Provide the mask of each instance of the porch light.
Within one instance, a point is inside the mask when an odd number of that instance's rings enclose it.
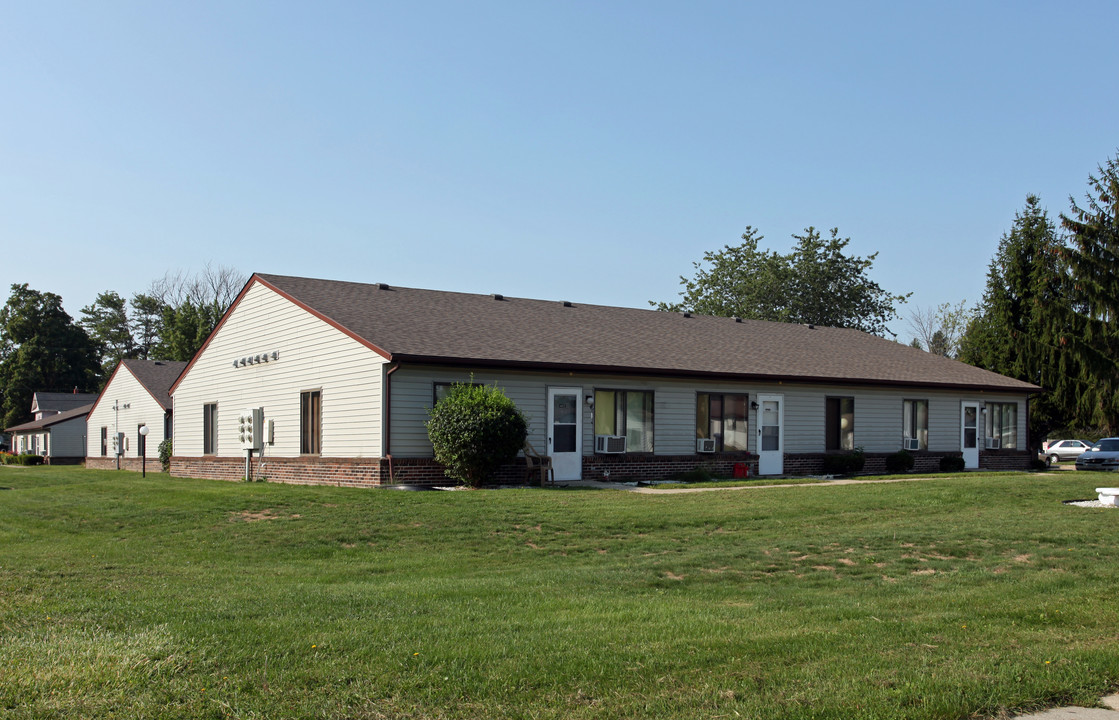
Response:
[[[589,407],[593,407],[594,403],[594,396],[590,394],[588,394],[585,398],[585,402]]]

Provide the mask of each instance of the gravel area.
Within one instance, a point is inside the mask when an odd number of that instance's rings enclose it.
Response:
[[[1080,507],[1097,508],[1107,508],[1114,509],[1119,506],[1102,504],[1098,499],[1096,500],[1076,500],[1064,501],[1064,504]]]

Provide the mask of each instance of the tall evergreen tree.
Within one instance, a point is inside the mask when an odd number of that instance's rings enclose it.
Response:
[[[133,295],[130,303],[132,311],[131,316],[131,330],[136,349],[137,357],[144,359],[157,359],[153,354],[163,330],[162,322],[164,303],[158,298],[152,295],[143,293],[138,293]]]
[[[11,295],[0,313],[0,427],[8,427],[29,419],[33,393],[37,391],[69,392],[74,389],[88,393],[97,389],[99,366],[96,346],[87,333],[64,311],[60,295],[31,290],[27,284],[11,285]]]
[[[1061,215],[1062,224],[1070,236],[1070,246],[1063,251],[1076,293],[1076,303],[1070,308],[1058,340],[1070,348],[1083,367],[1093,391],[1080,394],[1078,410],[1109,434],[1119,429],[1119,157],[1108,159],[1090,178],[1083,208],[1070,197],[1071,213]]]
[[[78,322],[87,332],[97,347],[100,355],[102,382],[106,381],[121,360],[138,357],[124,298],[112,290],[98,294],[94,302],[81,310],[82,319]]]
[[[1040,442],[1051,428],[1064,426],[1072,419],[1070,407],[1079,373],[1064,375],[1061,370],[1064,351],[1055,335],[1060,308],[1068,305],[1070,289],[1061,263],[1062,245],[1055,228],[1036,195],[1028,195],[1024,210],[1016,214],[1013,229],[1003,236],[989,267],[986,287],[979,313],[971,322],[960,345],[960,360],[1009,376],[1037,384],[1046,390],[1032,402],[1030,415],[1031,437]]]

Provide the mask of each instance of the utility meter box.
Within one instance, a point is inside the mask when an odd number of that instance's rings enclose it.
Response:
[[[126,441],[124,433],[116,433],[112,438],[112,447],[114,455],[124,455],[126,448]]]
[[[263,408],[241,410],[238,421],[240,446],[242,450],[262,450],[264,437]]]

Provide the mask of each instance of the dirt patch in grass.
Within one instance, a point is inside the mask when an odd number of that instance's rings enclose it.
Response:
[[[301,518],[301,514],[281,515],[275,514],[270,508],[258,511],[243,511],[230,513],[229,522],[254,522],[287,519],[297,519]]]

